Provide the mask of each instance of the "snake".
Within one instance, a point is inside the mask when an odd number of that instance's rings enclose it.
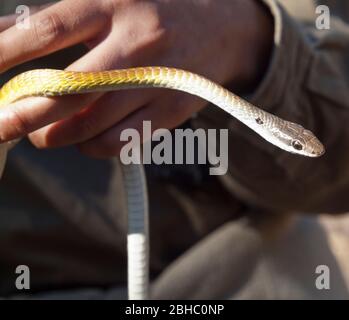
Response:
[[[325,148],[312,132],[297,124],[282,119],[255,106],[216,83],[200,75],[180,69],[164,67],[140,67],[118,70],[95,72],[79,72],[48,69],[42,69],[27,71],[15,77],[3,86],[0,92],[0,108],[23,98],[31,96],[43,96],[47,97],[101,91],[108,91],[124,89],[153,87],[180,90],[200,97],[219,107],[249,127],[269,142],[289,152],[311,157],[318,157],[324,153]]]
[[[182,91],[199,97],[219,107],[254,131],[270,143],[288,152],[309,157],[318,157],[324,154],[325,148],[318,138],[310,131],[298,124],[285,120],[258,107],[226,89],[222,86],[198,74],[184,70],[168,67],[149,66],[106,71],[88,72],[48,69],[31,70],[20,74],[8,81],[0,90],[0,109],[24,98],[38,96],[47,97],[126,89],[149,88],[164,88]],[[149,296],[148,271],[149,250],[148,227],[148,210],[146,182],[142,165],[131,165],[122,165],[128,212],[128,293],[130,299],[144,299]],[[7,151],[11,146],[11,142],[0,144],[0,175],[5,162]]]

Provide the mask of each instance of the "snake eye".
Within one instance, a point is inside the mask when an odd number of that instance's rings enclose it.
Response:
[[[292,142],[292,146],[294,149],[299,151],[303,149],[303,146],[300,141],[296,140],[293,140]]]

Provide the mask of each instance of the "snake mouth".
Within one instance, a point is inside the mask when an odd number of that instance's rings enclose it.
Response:
[[[321,145],[317,145],[317,146],[316,150],[313,150],[309,156],[312,157],[320,157],[326,153],[325,149],[322,144]]]
[[[308,155],[311,157],[319,157],[325,154],[325,148],[321,141],[320,140],[312,134],[313,135],[312,139],[309,140],[308,143],[306,143],[307,148],[305,148],[309,151],[310,151]]]
[[[320,152],[316,152],[314,151],[310,154],[308,156],[313,158],[317,158],[322,156],[325,152],[324,150]]]

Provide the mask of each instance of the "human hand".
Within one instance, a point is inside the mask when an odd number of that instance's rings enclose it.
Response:
[[[272,24],[266,11],[256,0],[221,0],[218,5],[216,0],[153,0],[65,0],[40,10],[32,16],[30,29],[19,30],[13,26],[0,33],[0,69],[5,70],[15,65],[78,43],[86,43],[90,51],[66,69],[78,71],[91,71],[108,70],[135,66],[158,65],[177,67],[201,74],[221,84],[231,83],[234,88],[247,88],[252,86],[263,71],[269,57],[272,35]],[[51,98],[30,98],[16,103],[1,112],[0,121],[0,139],[4,141],[28,134],[34,145],[41,148],[76,144],[83,153],[96,157],[117,156],[124,142],[119,141],[122,129],[135,128],[142,134],[142,120],[152,120],[152,131],[161,128],[173,128],[204,107],[206,102],[198,98],[182,93],[158,89],[143,89]],[[3,24],[9,26],[11,18],[7,18]]]

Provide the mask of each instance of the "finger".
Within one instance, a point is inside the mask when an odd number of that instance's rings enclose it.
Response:
[[[132,112],[150,101],[153,93],[151,90],[133,90],[132,94],[129,90],[115,93],[109,93],[104,95],[90,106],[84,109],[70,118],[62,120],[33,132],[29,136],[32,143],[39,148],[56,147],[60,147],[68,145],[75,144],[88,140],[101,133],[120,121]]]
[[[151,133],[158,129],[165,128],[170,129],[175,127],[187,120],[191,115],[204,107],[208,103],[198,98],[173,92],[173,93],[167,95],[166,98],[157,100],[144,108],[138,110],[122,121],[97,137],[77,145],[81,152],[89,156],[97,158],[106,158],[119,155],[121,149],[127,142],[120,141],[120,137],[123,130],[130,128],[136,129],[143,142],[143,120],[151,120]],[[150,137],[144,137],[146,141]]]
[[[1,16],[0,19],[0,32],[2,32],[12,26],[18,21],[19,15],[17,14],[10,14],[12,15]],[[29,6],[29,14],[32,15],[36,13],[45,9],[54,4],[54,2],[51,2],[49,3],[37,6]]]
[[[3,71],[17,64],[42,56],[86,40],[94,36],[108,21],[108,10],[101,5],[103,2],[97,2],[93,0],[64,0],[42,10],[30,17],[30,28],[18,30],[14,25],[0,34],[0,69]]]
[[[43,97],[27,98],[12,104],[7,108],[0,108],[0,143],[16,139],[24,136],[35,130],[59,119],[64,118],[67,112],[65,108],[68,106],[72,109],[71,113],[85,106],[90,99],[90,95],[76,95],[74,96],[67,96],[56,98],[45,98]]]

